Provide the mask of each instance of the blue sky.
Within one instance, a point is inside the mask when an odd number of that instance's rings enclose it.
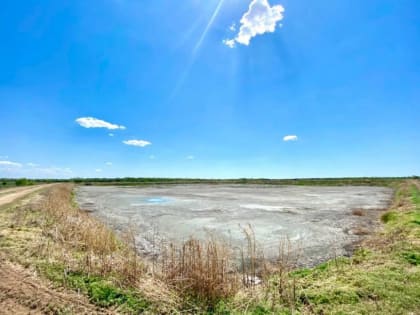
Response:
[[[102,0],[80,1],[17,1],[5,0],[0,11],[0,177],[101,177],[134,176],[230,178],[243,177],[291,178],[300,177],[371,176],[401,176],[420,175],[420,2],[413,0],[329,1],[202,0],[166,1]]]

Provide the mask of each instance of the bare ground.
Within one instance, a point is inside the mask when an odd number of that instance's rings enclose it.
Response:
[[[0,257],[0,314],[54,314],[61,313],[84,314],[108,314],[110,313],[99,309],[93,305],[83,296],[76,293],[66,291],[55,288],[47,282],[42,280],[28,270],[16,264],[12,263],[3,257]]]
[[[72,291],[54,287],[50,282],[40,278],[34,272],[8,260],[5,254],[0,251],[0,314],[63,314],[108,314],[112,311],[100,309],[89,302],[87,298]],[[13,202],[30,194],[46,187],[48,185],[39,185],[41,186],[31,187],[16,188],[5,191],[0,195],[0,207]]]
[[[0,207],[2,206],[13,202],[20,198],[24,197],[31,193],[38,191],[45,188],[49,186],[51,186],[51,184],[48,184],[44,185],[40,185],[28,187],[23,187],[6,189],[1,191],[0,194]]]

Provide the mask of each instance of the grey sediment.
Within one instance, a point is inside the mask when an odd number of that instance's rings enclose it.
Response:
[[[378,226],[380,213],[388,207],[393,195],[393,190],[386,187],[358,186],[285,186],[238,184],[228,185],[190,184],[188,185],[164,185],[133,187],[107,186],[77,186],[76,191],[76,200],[81,209],[89,212],[120,233],[129,230],[135,234],[138,250],[144,255],[158,255],[159,243],[169,241],[180,242],[191,237],[206,239],[210,236],[224,239],[234,247],[239,248],[244,245],[244,234],[241,227],[252,226],[258,245],[268,258],[277,256],[280,241],[288,240],[299,254],[299,264],[307,267],[337,256],[346,256],[350,254],[355,244]],[[363,215],[353,215],[355,209],[363,211]],[[367,233],[360,233],[361,228]]]

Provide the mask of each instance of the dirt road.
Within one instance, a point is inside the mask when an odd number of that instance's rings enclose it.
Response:
[[[27,269],[7,258],[7,254],[0,247],[0,315],[5,314],[15,314],[19,315],[28,314],[112,314],[112,311],[101,309],[91,304],[87,298],[72,291],[54,287],[50,282],[37,276],[34,270]],[[1,207],[14,202],[30,194],[55,184],[42,185],[7,189],[0,191],[0,211],[2,211]],[[2,227],[0,224],[0,239],[2,236]]]
[[[53,184],[44,184],[46,185],[41,185],[25,187],[12,188],[8,189],[0,190],[0,206],[2,206],[10,203],[29,194],[37,191],[52,185],[55,185]]]

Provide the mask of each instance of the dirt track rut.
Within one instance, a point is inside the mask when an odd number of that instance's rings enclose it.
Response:
[[[26,187],[13,188],[4,190],[0,190],[0,206],[8,204],[13,202],[20,198],[24,197],[29,194],[50,186],[51,186],[51,184],[47,184],[45,185],[41,185]]]

